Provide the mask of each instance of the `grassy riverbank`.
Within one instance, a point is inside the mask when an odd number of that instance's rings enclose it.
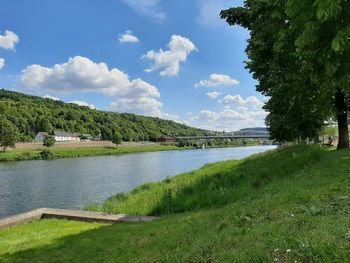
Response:
[[[53,159],[66,158],[88,157],[91,156],[98,156],[119,155],[133,153],[146,152],[163,151],[178,150],[193,149],[189,147],[166,146],[158,145],[156,146],[136,146],[128,147],[106,148],[86,148],[64,149],[54,148],[50,149],[53,155]],[[40,154],[41,150],[11,150],[13,151],[0,152],[0,162],[16,161],[31,160],[39,160],[43,158]]]
[[[79,148],[52,148],[48,149],[53,153],[53,159],[68,158],[90,157],[95,156],[121,155],[126,154],[146,152],[167,151],[182,150],[197,149],[192,146],[188,146],[180,147],[173,145],[151,145],[147,146],[143,145],[141,146],[126,146],[114,148],[112,147]],[[14,150],[3,152],[0,151],[0,162],[20,161],[29,160],[42,160],[43,158],[40,153],[41,153],[42,149],[32,149],[28,150],[18,149],[14,149]],[[256,146],[260,145],[256,143],[251,143],[246,145],[217,146],[207,147],[208,148],[225,148],[237,147]]]
[[[72,262],[244,262],[350,262],[350,151],[332,151],[304,146],[276,150],[240,161],[229,161],[207,165],[196,171],[180,175],[162,182],[143,185],[129,194],[112,197],[101,207],[96,206],[92,208],[108,212],[118,212],[137,214],[160,215],[161,219],[152,223],[107,225],[55,220],[46,220],[25,225],[0,232],[0,262],[45,262],[49,261]]]

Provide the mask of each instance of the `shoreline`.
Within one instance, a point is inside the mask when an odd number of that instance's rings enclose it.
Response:
[[[43,158],[40,153],[43,149],[31,149],[33,150],[16,149],[9,151],[0,153],[0,163],[23,161],[46,160],[52,160],[68,158],[78,158],[100,156],[114,156],[137,153],[168,151],[195,150],[196,148],[188,146],[186,147],[171,146],[159,145],[155,146],[151,145],[149,146],[141,146],[119,147],[115,148],[109,147],[87,148],[69,148],[65,149],[57,148],[50,148],[50,150],[53,154],[53,158],[47,159]],[[242,145],[222,147],[206,147],[206,149],[223,148],[232,148],[241,147],[258,146],[254,144],[255,145]]]
[[[159,216],[159,220],[146,223],[114,224],[91,223],[68,220],[46,219],[0,231],[1,248],[0,257],[4,262],[47,262],[54,257],[67,261],[85,262],[87,257],[93,261],[109,261],[116,258],[123,262],[155,262],[175,258],[182,262],[200,262],[209,258],[221,262],[265,262],[273,262],[277,258],[282,262],[331,262],[335,260],[341,262],[350,262],[348,235],[349,218],[347,216],[348,200],[348,186],[350,165],[342,160],[350,155],[348,151],[330,151],[326,148],[302,145],[288,147],[265,153],[240,161],[227,161],[210,164],[192,172],[184,173],[157,183],[143,184],[127,194],[118,194],[111,197],[100,207],[90,207],[90,209],[105,214],[125,214]]]

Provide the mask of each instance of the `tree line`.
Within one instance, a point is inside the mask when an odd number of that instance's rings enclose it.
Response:
[[[259,83],[255,88],[269,99],[264,107],[269,113],[266,119],[266,123],[273,138],[279,141],[287,141],[310,138],[317,140],[320,132],[326,123],[337,123],[339,139],[338,149],[349,148],[348,113],[349,109],[350,81],[350,1],[343,0],[245,0],[243,6],[228,9],[221,12],[221,17],[231,25],[242,26],[250,31],[250,36],[246,50],[248,56],[247,67]]]
[[[0,90],[0,126],[7,130],[11,127],[9,133],[17,136],[17,141],[32,141],[38,132],[45,132],[52,134],[54,130],[59,130],[73,132],[83,134],[90,134],[93,136],[100,136],[102,140],[131,141],[156,141],[162,136],[201,136],[208,133],[204,130],[194,128],[168,120],[125,113],[108,112],[90,109],[90,108],[60,101],[57,101],[6,90]]]

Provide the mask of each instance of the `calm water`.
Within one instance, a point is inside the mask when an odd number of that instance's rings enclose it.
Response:
[[[257,146],[253,147],[178,151],[145,153],[116,156],[62,159],[50,161],[26,161],[10,163],[0,163],[0,218],[10,215],[42,207],[77,209],[83,208],[86,204],[101,203],[107,198],[115,193],[128,192],[137,186],[146,182],[152,182],[159,181],[168,177],[199,168],[205,164],[230,159],[241,159],[253,154],[276,148],[273,146]]]

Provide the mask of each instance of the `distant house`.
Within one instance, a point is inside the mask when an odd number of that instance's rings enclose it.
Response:
[[[81,141],[89,141],[93,140],[93,136],[90,134],[82,134],[79,136]]]
[[[99,134],[93,138],[95,142],[96,141],[101,141],[102,139],[102,138],[101,134]]]
[[[158,142],[167,143],[172,142],[176,142],[176,139],[172,137],[164,136],[160,137],[158,140]]]
[[[38,132],[34,139],[35,142],[43,142],[45,138],[45,136],[46,138],[49,134],[45,132]]]
[[[73,133],[62,131],[54,131],[54,137],[57,143],[58,142],[68,142],[70,141],[75,142],[79,142],[80,140],[80,139],[78,135],[79,134]]]

